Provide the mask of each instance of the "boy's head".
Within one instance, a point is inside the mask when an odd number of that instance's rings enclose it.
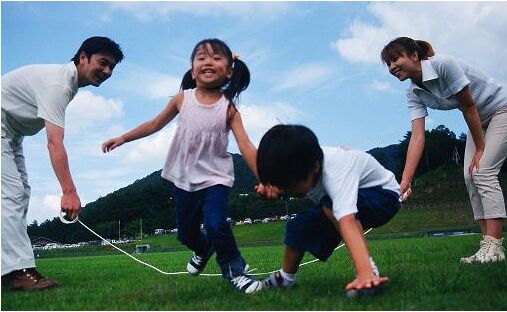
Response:
[[[323,158],[323,153],[317,138],[313,132],[305,126],[299,125],[278,125],[273,127],[262,137],[257,154],[257,168],[260,180],[262,184],[276,186],[285,193],[290,195],[299,197],[303,196],[314,187],[320,177]]]

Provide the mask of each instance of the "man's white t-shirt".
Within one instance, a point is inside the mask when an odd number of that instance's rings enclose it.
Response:
[[[321,177],[317,184],[307,195],[312,201],[319,203],[323,196],[327,195],[331,198],[333,205],[332,209],[334,217],[338,220],[347,215],[357,213],[357,202],[359,189],[380,186],[385,190],[389,190],[399,194],[400,188],[393,173],[382,166],[374,157],[367,153],[362,151],[348,149],[343,147],[323,147],[324,158],[323,163],[323,168]]]
[[[18,137],[34,135],[42,129],[46,120],[64,129],[65,121],[65,109],[78,91],[78,74],[74,62],[64,64],[28,65],[17,69],[2,76],[1,98],[2,124],[2,137]]]

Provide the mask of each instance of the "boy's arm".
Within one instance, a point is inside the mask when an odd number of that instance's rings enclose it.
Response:
[[[369,288],[380,285],[388,281],[388,277],[379,277],[375,276],[369,262],[370,255],[368,249],[361,224],[355,219],[355,215],[351,214],[343,217],[338,221],[334,217],[330,208],[324,207],[324,211],[326,215],[333,223],[339,232],[351,256],[356,273],[356,278],[351,282],[346,285],[345,290]]]

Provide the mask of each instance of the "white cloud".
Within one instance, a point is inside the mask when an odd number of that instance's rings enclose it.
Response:
[[[134,65],[125,64],[124,69],[124,77],[128,77],[115,82],[115,86],[119,86],[122,90],[136,93],[151,99],[160,99],[164,98],[167,99],[171,96],[178,93],[182,77],[178,77],[144,69]]]
[[[356,20],[348,28],[345,34],[335,42],[334,46],[341,56],[353,63],[359,63],[380,64],[380,50],[391,40],[400,36],[407,36],[428,41],[432,44],[437,53],[450,54],[478,65],[486,72],[491,74],[500,79],[507,80],[507,67],[497,65],[502,64],[507,45],[507,19],[505,15],[507,8],[507,3],[497,2],[391,2],[374,2],[367,7],[375,21]]]
[[[121,100],[117,99],[108,99],[101,96],[94,95],[90,90],[83,90],[78,92],[67,108],[66,115],[66,129],[73,132],[79,131],[92,125],[96,128],[98,124],[103,124],[117,118],[123,116],[123,104]]]
[[[49,194],[42,197],[36,196],[31,197],[28,211],[27,216],[27,222],[30,224],[33,220],[37,220],[40,223],[47,219],[51,219],[58,216],[60,211],[60,195]]]
[[[126,166],[129,165],[151,163],[160,164],[159,169],[162,165],[170,145],[175,134],[176,128],[176,121],[173,121],[170,125],[153,135],[133,142],[128,143],[120,148],[124,148],[124,152],[120,155],[122,164]]]
[[[263,134],[273,126],[282,123],[291,123],[302,117],[303,113],[286,103],[278,102],[263,106],[255,105],[241,105],[239,108],[245,129],[251,141],[257,146]]]
[[[323,64],[315,63],[307,63],[298,65],[292,68],[285,73],[282,73],[277,80],[279,83],[275,87],[276,90],[287,90],[292,89],[305,90],[312,89],[316,86],[326,82],[330,80],[333,72],[329,67]]]
[[[373,80],[369,85],[370,88],[375,91],[380,92],[394,92],[395,90],[391,84],[392,83],[390,83],[386,81]]]
[[[291,10],[290,4],[283,2],[234,2],[230,1],[222,2],[182,2],[116,2],[110,3],[114,10],[122,10],[133,15],[142,22],[148,22],[157,19],[168,19],[171,15],[181,13],[188,13],[200,16],[205,15],[217,16],[228,15],[236,16],[244,18],[253,18],[253,16],[263,16],[264,20],[268,19],[273,20],[278,16]]]

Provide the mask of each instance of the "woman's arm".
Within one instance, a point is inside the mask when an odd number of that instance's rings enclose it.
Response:
[[[240,152],[247,164],[254,174],[258,180],[258,176],[256,162],[257,150],[255,146],[251,142],[244,128],[240,114],[237,110],[232,115],[230,125],[232,131],[239,148]],[[235,110],[234,106],[229,108]]]
[[[400,184],[400,194],[402,195],[406,192],[411,188],[411,183],[412,179],[415,174],[418,165],[421,158],[425,143],[425,118],[423,117],[412,121],[412,132],[407,152],[405,165],[404,170],[402,176],[402,180]],[[407,194],[407,200],[411,194]]]
[[[108,152],[125,143],[148,136],[160,130],[172,120],[178,114],[183,98],[183,94],[179,93],[170,100],[164,110],[158,114],[155,118],[145,122],[133,129],[125,133],[118,137],[110,139],[103,143],[102,148],[102,152]]]
[[[471,163],[469,167],[469,174],[471,175],[475,166],[477,171],[479,168],[479,162],[482,155],[484,151],[485,144],[481,121],[478,112],[477,108],[473,100],[470,90],[468,86],[467,86],[457,93],[456,94],[458,101],[458,106],[463,115],[471,134],[476,148],[474,156]]]

